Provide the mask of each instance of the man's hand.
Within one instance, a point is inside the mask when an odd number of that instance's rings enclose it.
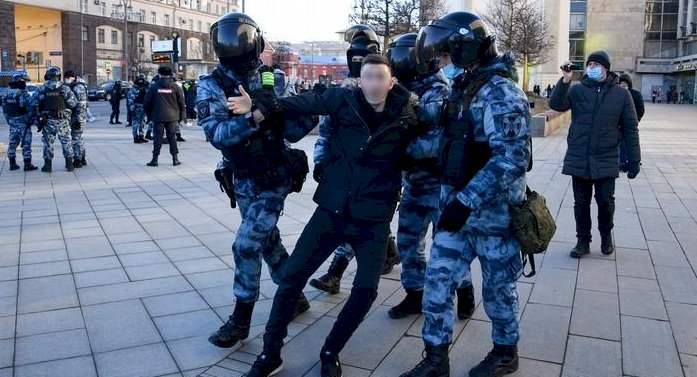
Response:
[[[456,232],[464,227],[472,211],[469,207],[465,206],[460,200],[455,197],[447,203],[443,209],[438,224],[438,229],[450,232]]]
[[[633,179],[637,176],[640,171],[640,165],[642,165],[638,162],[630,162],[628,165],[627,172],[627,176],[629,179]]]
[[[568,83],[571,82],[573,75],[573,71],[568,71],[562,70],[563,80],[564,83]],[[569,60],[568,60],[561,64],[562,67],[568,66],[572,66],[574,64]]]
[[[227,106],[228,110],[238,115],[245,114],[251,111],[253,104],[252,100],[250,96],[244,89],[242,85],[238,85],[238,89],[241,95],[236,97],[231,97],[227,98]]]

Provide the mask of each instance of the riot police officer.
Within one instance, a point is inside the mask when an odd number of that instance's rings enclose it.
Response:
[[[426,266],[425,239],[430,224],[436,225],[440,215],[439,205],[440,193],[440,174],[435,157],[434,158],[408,159],[403,163],[402,191],[398,221],[397,244],[402,263],[401,281],[406,293],[404,300],[388,311],[390,318],[397,319],[422,312],[422,301]],[[423,64],[417,64],[415,49],[417,33],[409,33],[398,37],[390,44],[386,54],[390,62],[394,76],[408,89],[419,97],[419,121],[425,124],[430,132],[439,135],[443,132],[442,118],[446,115],[450,84],[440,68],[440,59],[434,52],[429,56],[422,56]],[[468,268],[457,290],[458,302],[457,312],[460,319],[464,320],[472,315],[475,305],[470,273]]]
[[[530,155],[529,130],[530,113],[526,96],[516,85],[517,76],[512,55],[498,55],[494,37],[480,17],[470,12],[453,12],[433,21],[419,32],[417,40],[417,55],[420,62],[423,54],[430,55],[429,50],[450,53],[453,64],[466,70],[466,74],[455,79],[449,103],[448,119],[443,138],[440,164],[443,177],[443,206],[427,268],[423,304],[425,319],[423,330],[426,357],[413,369],[402,377],[449,376],[448,348],[452,338],[454,290],[470,263],[477,257],[481,265],[483,306],[492,323],[493,348],[483,361],[469,371],[470,377],[500,376],[514,372],[518,367],[517,345],[519,338],[518,301],[516,282],[522,271],[519,241],[512,235],[510,205],[520,204],[525,199],[526,187],[525,177]]]
[[[170,153],[172,156],[173,166],[180,165],[176,137],[175,135],[177,124],[186,119],[186,107],[182,89],[175,83],[172,74],[172,69],[167,66],[162,66],[157,69],[161,77],[155,84],[149,87],[144,99],[144,109],[149,119],[152,119],[155,134],[152,160],[146,165],[151,166],[158,166],[158,159],[162,144],[162,140],[165,133],[169,144]]]
[[[9,135],[8,158],[10,162],[10,170],[17,170],[19,167],[16,162],[16,151],[17,147],[21,142],[24,162],[24,170],[29,171],[38,169],[31,163],[31,144],[32,140],[30,107],[31,105],[31,96],[26,89],[26,76],[22,74],[13,75],[9,84],[10,88],[4,98],[2,105],[4,114],[9,127]]]
[[[109,124],[123,124],[119,121],[120,109],[120,103],[122,99],[122,80],[116,80],[113,85],[110,91],[110,102],[112,109],[111,115],[110,116],[110,120]]]
[[[341,84],[341,88],[352,89],[357,87],[363,59],[369,54],[380,53],[378,37],[374,30],[370,26],[358,24],[351,27],[344,33],[345,41],[351,43],[346,53],[349,71],[349,75]],[[355,255],[349,244],[338,246],[335,252],[327,273],[316,279],[312,279],[309,284],[313,287],[331,294],[339,293],[341,279],[351,260]],[[319,125],[319,135],[314,148],[314,161],[313,178],[319,183],[323,179],[329,128],[331,120],[330,116],[322,116]],[[391,272],[394,265],[400,263],[394,238],[391,234],[388,241],[388,254],[381,273],[385,274]]]
[[[84,144],[83,133],[87,118],[88,95],[86,82],[72,71],[67,71],[64,76],[65,82],[75,94],[78,103],[72,113],[70,123],[73,152],[73,164],[75,168],[79,168],[83,166],[87,165],[85,148]]]
[[[149,142],[143,136],[144,129],[143,131],[146,113],[145,113],[144,102],[148,87],[145,75],[142,73],[138,73],[134,82],[133,87],[129,90],[128,97],[129,110],[131,111],[132,117],[132,132],[134,143],[145,143]]]
[[[77,106],[78,101],[71,89],[61,81],[61,71],[59,67],[50,67],[44,77],[46,82],[33,97],[33,104],[32,108],[42,133],[44,165],[41,170],[47,172],[52,172],[53,144],[57,136],[61,144],[67,171],[73,171],[73,152],[70,128],[72,110]]]
[[[249,92],[254,95],[263,91],[267,95],[257,97],[256,105],[268,114],[273,104],[273,90],[262,89],[262,82],[258,70],[262,64],[259,58],[264,48],[264,41],[258,26],[249,16],[241,13],[229,13],[218,20],[210,29],[213,46],[220,63],[212,74],[202,77],[199,81],[197,96],[198,125],[202,126],[209,142],[222,153],[224,166],[233,172],[232,186],[242,218],[232,250],[236,266],[233,289],[236,299],[234,311],[227,322],[216,332],[210,336],[209,341],[219,347],[231,347],[239,341],[248,338],[253,309],[258,298],[262,258],[268,264],[272,280],[278,284],[282,267],[289,257],[282,243],[277,223],[284,207],[284,202],[291,189],[291,181],[288,151],[284,141],[283,127],[279,126],[279,119],[268,119],[263,122],[256,121],[251,112],[243,115],[236,115],[229,111],[228,98]],[[309,304],[304,295],[296,307],[296,315],[309,309]],[[266,72],[264,80],[273,87],[273,72]]]

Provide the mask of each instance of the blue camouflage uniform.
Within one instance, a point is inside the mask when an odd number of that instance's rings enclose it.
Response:
[[[263,131],[260,127],[242,115],[232,115],[227,108],[227,96],[212,74],[200,79],[197,94],[198,125],[202,126],[209,142],[222,152],[224,165],[233,169],[235,175],[234,182],[234,190],[242,219],[232,250],[236,266],[233,289],[234,294],[238,302],[254,303],[258,298],[262,258],[266,261],[273,281],[278,284],[280,277],[280,271],[284,261],[288,259],[288,254],[282,243],[277,223],[284,207],[284,200],[290,192],[290,177],[273,180],[259,179],[265,177],[240,177],[232,155],[235,149],[243,148],[248,139]],[[229,80],[243,84],[247,90],[253,91],[261,89],[261,80],[257,71],[253,71],[249,77],[243,77],[220,64],[217,68]],[[290,141],[298,141],[297,137],[287,136]],[[280,149],[286,146],[281,139]],[[306,121],[308,130],[313,126]],[[236,88],[233,95],[240,95]]]
[[[440,203],[441,187],[440,174],[437,167],[437,158],[409,159],[404,168],[402,183],[402,193],[399,207],[397,243],[402,262],[401,282],[405,289],[422,290],[424,286],[424,275],[426,270],[425,239],[430,224],[436,225],[440,216]],[[450,90],[450,84],[441,70],[433,74],[405,84],[408,89],[419,96],[419,109],[417,115],[420,121],[428,126],[428,133],[433,135],[437,138],[443,133],[442,120]],[[472,285],[469,266],[467,266],[460,287]]]
[[[62,146],[63,157],[67,158],[73,158],[73,151],[70,125],[72,110],[77,106],[78,101],[71,89],[60,80],[55,79],[46,82],[32,97],[32,114],[37,115],[44,113],[48,118],[48,122],[42,129],[43,157],[50,160],[54,158],[53,146],[57,136]],[[62,110],[56,111],[52,111],[46,110],[46,94],[55,92],[63,101],[65,106]]]
[[[78,77],[69,85],[77,100],[77,105],[73,111],[71,117],[71,136],[74,159],[82,159],[85,154],[85,149],[83,135],[84,127],[87,121],[87,111],[88,101],[87,84],[83,79]]]
[[[315,165],[322,165],[326,155],[328,154],[329,142],[329,136],[331,119],[330,116],[321,115],[318,125],[319,133],[313,151],[313,160]],[[355,255],[354,251],[349,244],[344,244],[337,247],[334,252],[335,257],[342,257],[350,261]],[[358,86],[358,79],[349,77],[342,81],[340,87],[343,88],[350,89]]]
[[[148,87],[147,85],[137,86],[139,85],[133,85],[133,87],[129,89],[127,100],[128,105],[132,115],[131,123],[132,125],[132,133],[134,138],[140,137],[144,135],[144,125],[146,116],[144,104],[144,100]]]
[[[462,107],[463,87],[454,86],[451,97],[448,125],[464,120],[470,114],[473,126],[474,141],[488,146],[492,155],[484,162],[483,166],[464,187],[457,189],[446,184],[442,188],[443,198],[448,200],[455,198],[471,209],[471,214],[465,226],[458,232],[437,231],[427,268],[423,307],[425,318],[423,337],[426,344],[436,347],[452,342],[453,310],[453,297],[455,289],[469,265],[475,258],[479,258],[482,270],[483,287],[482,291],[484,308],[492,323],[492,338],[495,343],[503,345],[516,345],[519,339],[518,304],[516,281],[522,270],[519,244],[511,232],[510,225],[511,216],[509,206],[524,201],[526,183],[525,176],[530,155],[529,144],[529,128],[530,114],[526,96],[510,79],[494,75],[477,93],[467,110]],[[508,77],[515,78],[512,56],[505,55],[467,75],[471,81],[493,70],[508,73]]]
[[[31,159],[31,146],[32,138],[31,125],[32,117],[30,109],[31,103],[31,96],[28,91],[20,89],[14,88],[8,90],[3,101],[3,111],[6,120],[9,126],[9,142],[7,154],[9,158],[15,158],[17,146],[21,143],[22,147],[22,154],[24,159]]]

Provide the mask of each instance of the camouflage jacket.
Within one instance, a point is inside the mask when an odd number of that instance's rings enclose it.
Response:
[[[32,116],[37,116],[43,111],[40,111],[41,105],[44,99],[45,94],[47,90],[51,90],[58,89],[66,105],[66,109],[62,110],[60,118],[67,120],[71,119],[72,110],[78,105],[78,101],[75,95],[70,88],[61,81],[57,80],[52,80],[47,82],[32,96],[32,104],[31,108]]]
[[[87,85],[85,81],[81,78],[76,78],[74,82],[69,85],[75,96],[77,100],[77,105],[72,113],[71,123],[79,123],[84,124],[87,120],[87,114],[88,100]]]
[[[3,102],[3,113],[9,125],[11,124],[10,119],[18,124],[22,123],[29,124],[31,119],[31,107],[32,97],[27,90],[14,88],[8,90],[4,97],[6,100]],[[10,117],[7,112],[7,108],[9,103],[7,99],[12,98],[17,99],[19,107],[26,109],[26,114],[19,116]]]

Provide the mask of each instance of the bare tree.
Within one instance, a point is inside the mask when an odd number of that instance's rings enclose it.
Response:
[[[444,0],[355,0],[354,8],[349,17],[351,24],[365,24],[374,28],[377,33],[383,37],[383,47],[387,46],[393,38],[399,35],[411,32],[417,32],[419,28],[425,25],[431,20],[439,17],[445,12],[446,8]]]
[[[549,52],[555,45],[554,37],[549,34],[549,22],[539,0],[490,0],[487,7],[487,11],[483,18],[497,36],[497,44],[500,49],[513,52],[517,63],[523,66],[523,89],[527,91],[529,83],[529,68],[543,64],[549,60]]]

